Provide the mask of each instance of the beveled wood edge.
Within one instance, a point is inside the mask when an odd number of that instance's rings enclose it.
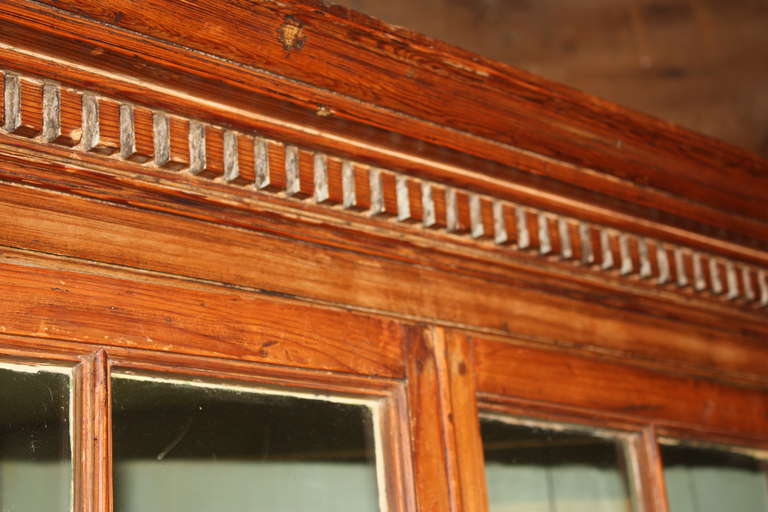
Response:
[[[136,173],[148,170],[164,172],[170,182],[181,172],[196,177],[195,186],[204,191],[207,186],[222,185],[258,196],[263,194],[289,200],[288,204],[312,203],[328,214],[351,219],[361,216],[404,226],[412,233],[439,232],[457,243],[472,243],[481,248],[504,249],[504,257],[517,258],[524,252],[554,267],[579,268],[598,276],[608,274],[634,285],[649,286],[752,309],[768,307],[768,275],[767,266],[591,223],[457,187],[445,185],[322,152],[306,150],[294,145],[80,90],[10,71],[2,71],[3,111],[2,135],[32,140],[43,149],[50,145],[72,149],[72,158],[83,152],[107,163],[116,160],[132,166]]]
[[[567,336],[543,335],[508,326],[504,329],[495,329],[493,324],[449,321],[433,315],[414,316],[388,309],[363,307],[315,298],[307,298],[302,294],[273,292],[271,287],[259,288],[238,286],[239,293],[253,294],[272,303],[288,305],[292,304],[316,309],[346,313],[353,312],[368,317],[375,317],[381,321],[390,320],[392,325],[400,325],[400,333],[405,332],[415,325],[435,325],[485,339],[538,348],[556,347],[568,354],[587,354],[607,361],[628,362],[635,366],[711,379],[744,386],[762,386],[768,383],[762,369],[758,370],[761,351],[759,345],[761,338],[757,334],[762,328],[748,337],[737,336],[735,332],[730,335],[732,341],[725,337],[717,353],[723,356],[713,360],[706,351],[707,342],[687,356],[684,351],[671,358],[635,350],[632,345],[602,345],[600,340],[581,339],[573,340]],[[2,246],[1,258],[5,264],[0,267],[5,272],[5,265],[37,268],[30,275],[35,279],[45,276],[48,271],[63,272],[70,277],[85,274],[100,281],[102,277],[122,279],[153,285],[171,285],[202,292],[220,290],[222,283],[185,275],[171,274],[162,271],[129,267],[88,259],[51,254],[44,251],[17,249]],[[738,312],[721,307],[719,311],[704,312],[704,325],[710,325],[710,321],[727,319],[728,325],[740,325],[742,329],[749,328],[743,322],[747,317],[742,313],[732,316],[725,314]],[[686,318],[686,309],[677,306],[670,314],[677,318],[676,329],[699,328],[701,320]],[[203,353],[224,358],[216,347],[217,343],[210,343]],[[266,311],[262,308],[258,315],[259,319],[268,318],[272,308],[268,307]],[[44,284],[41,292],[35,292],[38,301],[49,294]],[[264,362],[282,364],[271,353]],[[675,331],[674,327],[668,334],[657,334],[656,338],[664,340]],[[254,339],[268,341],[276,338],[258,335]],[[59,334],[60,339],[81,339],[68,335]],[[190,349],[196,354],[200,353],[193,343]],[[25,329],[19,334],[28,334],[36,332]],[[557,293],[567,295],[569,290],[562,290]],[[80,311],[75,300],[74,312]],[[517,294],[513,286],[508,293]],[[660,304],[652,302],[649,306],[653,308]],[[475,303],[462,302],[473,308]],[[343,364],[338,371],[347,371]],[[637,342],[647,339],[641,335]],[[636,328],[644,324],[632,323]],[[371,375],[377,375],[380,371],[372,371]],[[142,331],[139,341],[145,337]],[[401,369],[395,375],[403,375]],[[590,300],[588,295],[581,300]],[[735,359],[739,363],[730,365]],[[736,357],[730,351],[735,349]],[[23,298],[18,304],[25,303]],[[157,335],[150,334],[155,340]]]
[[[98,459],[95,454],[100,442],[96,431],[98,402],[94,393],[98,370],[96,360],[98,351],[90,347],[67,343],[59,344],[44,340],[40,344],[26,345],[29,339],[12,336],[0,335],[0,362],[24,366],[43,366],[64,367],[70,369],[70,413],[72,418],[82,418],[81,422],[70,425],[70,430],[72,479],[71,510],[90,512],[102,509],[95,506],[99,486],[97,482],[101,473],[94,470]]]
[[[233,381],[253,382],[266,387],[285,388],[289,387],[319,390],[325,389],[332,393],[364,395],[372,399],[392,396],[393,392],[403,394],[402,384],[405,380],[405,375],[383,376],[349,372],[339,369],[318,368],[269,362],[238,359],[183,351],[164,352],[152,347],[151,343],[146,346],[121,346],[47,337],[0,332],[0,361],[31,365],[63,366],[74,370],[86,362],[95,364],[95,372],[109,360],[109,366],[144,371],[150,373],[160,371],[182,375],[191,378],[222,380],[221,375],[229,375]],[[403,332],[401,342],[405,343],[411,333],[420,331],[412,326]]]
[[[640,455],[640,463],[641,469],[645,474],[645,485],[643,490],[649,503],[651,503],[651,510],[658,512],[670,512],[669,509],[663,464],[659,448],[657,429],[653,426],[647,426],[643,431],[639,441],[638,452]]]

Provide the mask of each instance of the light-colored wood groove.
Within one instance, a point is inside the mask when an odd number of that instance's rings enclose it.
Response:
[[[3,75],[2,132],[35,140],[42,144],[55,144],[141,164],[154,170],[181,171],[198,177],[201,189],[211,179],[231,186],[313,203],[352,214],[380,218],[381,222],[408,223],[415,230],[441,230],[448,234],[508,250],[529,252],[556,264],[578,265],[588,272],[609,273],[630,280],[644,280],[664,289],[752,308],[768,308],[768,278],[763,267],[659,240],[655,240],[466,190],[446,186],[398,172],[320,152],[313,152],[253,133],[244,133],[159,111],[151,111],[151,122],[137,122],[137,111],[149,116],[145,107],[59,86],[55,84],[4,70]],[[340,169],[340,180],[329,179],[330,167]],[[139,147],[139,141],[153,141]]]

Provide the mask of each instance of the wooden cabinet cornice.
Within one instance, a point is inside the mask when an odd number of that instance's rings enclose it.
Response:
[[[265,371],[277,381],[292,371],[322,387],[342,391],[369,377],[371,391],[392,400],[390,431],[392,510],[483,510],[482,458],[477,427],[477,408],[556,418],[593,418],[643,432],[642,466],[647,510],[665,510],[654,432],[760,447],[768,445],[768,161],[755,155],[360,14],[314,1],[6,0],[0,6],[0,84],[3,99],[0,135],[0,273],[6,286],[0,305],[0,345],[7,358],[88,358],[93,368],[107,368],[109,357],[227,374]],[[84,511],[109,509],[109,467],[90,462],[80,467],[82,482],[91,482],[77,499]],[[85,451],[84,457],[107,453],[102,445]],[[83,402],[103,417],[90,394]]]

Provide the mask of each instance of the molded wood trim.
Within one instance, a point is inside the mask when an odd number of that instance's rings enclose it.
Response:
[[[238,2],[155,3],[138,8],[129,2],[55,2],[60,6],[97,11],[96,17],[112,13],[116,22],[158,21],[158,25],[143,27],[150,37],[138,33],[27,0],[10,0],[0,5],[0,55],[8,67],[110,96],[247,132],[255,130],[267,137],[396,170],[448,185],[456,184],[475,192],[654,238],[675,241],[707,252],[736,251],[736,257],[764,260],[768,234],[763,204],[766,191],[764,160],[576,92],[507,68],[502,74],[519,77],[510,83],[492,81],[489,92],[473,83],[442,87],[457,77],[456,73],[434,73],[435,83],[421,83],[420,93],[408,96],[400,86],[409,79],[386,67],[426,40],[402,41],[403,55],[388,55],[386,42],[374,49],[377,38],[360,40],[336,34],[334,30],[360,26],[336,18],[321,7],[310,12],[320,17],[310,29],[327,35],[336,43],[320,51],[336,52],[348,65],[314,55],[300,70],[322,80],[341,74],[332,91],[297,80],[295,76],[276,74],[285,65],[292,68],[314,45],[286,53],[277,32],[257,26],[243,37],[243,25],[263,15],[272,20],[277,8],[287,11],[306,5],[296,1],[284,3],[260,2],[249,5],[231,33],[225,29],[232,20],[225,8],[244,9]],[[174,39],[195,24],[174,27],[172,40],[157,39],[155,32],[172,28],[161,21],[169,9],[199,10],[199,16],[222,14],[207,25],[224,23],[212,47],[194,50]],[[383,101],[394,95],[429,113],[448,106],[459,116],[450,123],[430,120],[340,93],[345,86],[363,92],[375,91]],[[547,155],[457,129],[464,119],[481,128],[500,122],[520,125],[492,133],[537,138],[538,144],[558,154]],[[431,57],[409,63],[410,71],[428,73],[448,55],[461,51],[430,41]],[[250,57],[278,49],[262,69],[223,57],[227,51],[246,43]],[[586,159],[612,158],[607,169],[568,160],[567,153]],[[483,102],[483,107],[462,110],[456,100]],[[573,125],[578,116],[573,110],[584,106],[593,112]],[[358,65],[377,67],[375,72],[354,74]],[[186,34],[191,39],[206,37],[207,29]],[[221,43],[222,57],[210,52]],[[643,148],[638,152],[630,148],[635,142]],[[562,143],[574,146],[565,152]]]
[[[619,355],[682,372],[702,374],[715,378],[765,382],[766,326],[761,316],[726,307],[693,308],[690,304],[665,301],[597,283],[585,283],[532,269],[483,264],[474,269],[472,260],[408,245],[391,246],[390,239],[367,236],[372,244],[354,245],[359,233],[351,232],[345,245],[342,231],[318,225],[308,234],[306,222],[262,215],[266,227],[260,231],[223,226],[215,222],[110,203],[106,199],[90,199],[0,182],[0,213],[6,229],[0,232],[0,272],[9,289],[0,317],[19,334],[34,334],[57,307],[69,312],[63,319],[87,316],[81,305],[92,300],[102,303],[99,293],[133,288],[132,281],[158,283],[146,291],[159,307],[168,309],[158,297],[166,292],[184,305],[175,309],[187,342],[217,351],[228,347],[205,342],[220,328],[234,334],[232,339],[246,341],[245,353],[253,352],[249,334],[260,326],[253,319],[280,321],[280,315],[295,316],[276,306],[273,317],[264,317],[249,300],[242,303],[248,314],[235,314],[232,321],[221,325],[216,315],[237,311],[236,297],[255,295],[258,304],[275,296],[293,303],[318,303],[337,311],[357,310],[364,318],[375,314],[398,318],[407,323],[420,322],[457,327],[540,343]],[[37,268],[50,269],[71,276],[75,294],[50,289],[62,287]],[[99,340],[100,323],[86,323],[90,330],[80,334],[75,324],[56,322],[69,335],[85,335],[84,341]],[[168,337],[171,344],[178,342],[173,326],[166,328],[154,312],[147,326],[156,331],[152,338]],[[142,339],[135,299],[126,312],[132,335]],[[331,322],[343,340],[344,314],[338,313]],[[194,302],[200,293],[218,306],[212,310]],[[104,309],[92,312],[120,321],[121,314]],[[191,322],[187,311],[190,302],[196,315],[208,321]],[[181,286],[199,290],[190,295],[175,295]],[[297,239],[289,236],[294,230],[312,238]],[[106,289],[98,276],[110,276]],[[220,214],[217,207],[201,213]],[[238,340],[230,349],[240,351]]]
[[[757,156],[565,87],[404,29],[391,27],[349,10],[312,0],[247,2],[203,0],[181,4],[168,0],[137,4],[130,0],[112,0],[108,6],[97,0],[50,0],[42,2],[116,27],[120,27],[294,80],[359,101],[376,105],[414,118],[567,162],[644,187],[654,188],[767,221],[762,194],[766,189],[768,163]],[[286,47],[282,38],[284,26],[299,26],[301,45]],[[329,103],[328,111],[344,117],[344,111]],[[12,0],[11,5],[36,5],[19,0]]]
[[[309,202],[334,215],[360,216],[409,225],[409,232],[440,231],[451,242],[472,242],[480,248],[503,248],[502,257],[516,258],[516,253],[526,253],[553,266],[575,266],[597,275],[608,273],[633,285],[639,284],[749,307],[768,307],[768,274],[765,268],[743,261],[529,207],[489,195],[412,176],[367,163],[216,125],[4,70],[1,74],[3,100],[1,133],[33,140],[41,145],[55,145],[73,149],[72,159],[84,152],[105,160],[105,164],[115,159],[131,164],[134,172],[159,171],[171,182],[180,171],[196,178],[190,183],[201,192],[211,184],[221,184],[253,196],[272,195],[297,203]]]

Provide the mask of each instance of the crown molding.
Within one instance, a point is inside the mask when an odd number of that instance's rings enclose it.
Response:
[[[515,160],[525,172],[538,173],[586,188],[613,181],[622,183],[623,199],[632,202],[641,191],[653,191],[714,208],[720,212],[766,222],[768,214],[763,206],[768,187],[768,163],[756,155],[632,111],[404,29],[395,28],[349,10],[311,0],[245,2],[234,0],[200,0],[195,2],[115,0],[106,5],[96,0],[8,0],[1,10],[19,21],[27,10],[49,15],[63,34],[68,23],[77,25],[79,39],[88,39],[95,22],[114,31],[137,34],[227,62],[263,76],[284,77],[292,82],[284,97],[307,97],[307,89],[319,94],[315,109],[343,119],[365,120],[387,130],[409,135],[466,153],[484,154],[486,158],[515,149],[526,155],[506,156],[503,168],[480,171],[505,180],[515,177],[509,170]],[[300,24],[303,44],[287,50],[281,39],[281,29],[289,22]],[[564,169],[540,164],[524,167],[526,159],[560,162]],[[671,205],[655,203],[658,209],[672,214]],[[371,119],[371,106],[376,106],[381,112]],[[152,59],[150,55],[135,53],[133,57]],[[440,135],[436,127],[451,128]],[[355,107],[366,104],[367,114]]]
[[[768,307],[768,273],[765,266],[668,241],[509,201],[501,197],[396,171],[362,160],[310,149],[288,142],[67,86],[53,81],[5,70],[0,81],[3,100],[0,142],[8,153],[57,151],[63,159],[81,164],[89,162],[132,179],[159,179],[171,186],[191,187],[200,196],[279,200],[281,210],[307,215],[308,209],[348,225],[363,224],[395,231],[389,237],[409,236],[435,238],[462,251],[469,247],[482,258],[528,262],[553,271],[605,277],[633,288],[661,290],[665,293],[752,310]]]
[[[139,9],[131,2],[111,2],[107,9],[99,2],[55,2],[61,9],[28,0],[9,0],[0,5],[0,45],[8,68],[244,131],[253,131],[284,141],[372,163],[423,178],[609,226],[743,258],[745,249],[754,249],[748,260],[761,261],[768,246],[768,231],[763,204],[766,193],[766,162],[751,154],[671,126],[406,31],[395,30],[349,12],[300,1],[281,3],[197,2],[193,4],[154,2]],[[306,44],[298,51],[285,51],[278,35],[286,13],[302,22]],[[480,87],[454,71],[462,58],[494,70]],[[404,59],[415,74],[437,70],[410,95],[403,86],[414,78],[396,72]],[[204,13],[214,18],[217,30],[194,31],[184,17]],[[485,104],[464,108],[456,101],[467,99]],[[383,41],[394,41],[407,52],[395,52]],[[197,45],[211,33],[218,34],[207,47]],[[502,140],[509,133],[524,137],[513,143]],[[399,109],[390,104],[394,97],[408,104]],[[494,127],[497,122],[514,123],[513,127]],[[416,50],[433,52],[415,59]],[[545,144],[551,151],[538,151],[538,143]],[[12,50],[25,54],[17,61]],[[451,117],[440,113],[450,107]],[[175,17],[165,17],[171,7]],[[233,56],[237,48],[247,52]]]

